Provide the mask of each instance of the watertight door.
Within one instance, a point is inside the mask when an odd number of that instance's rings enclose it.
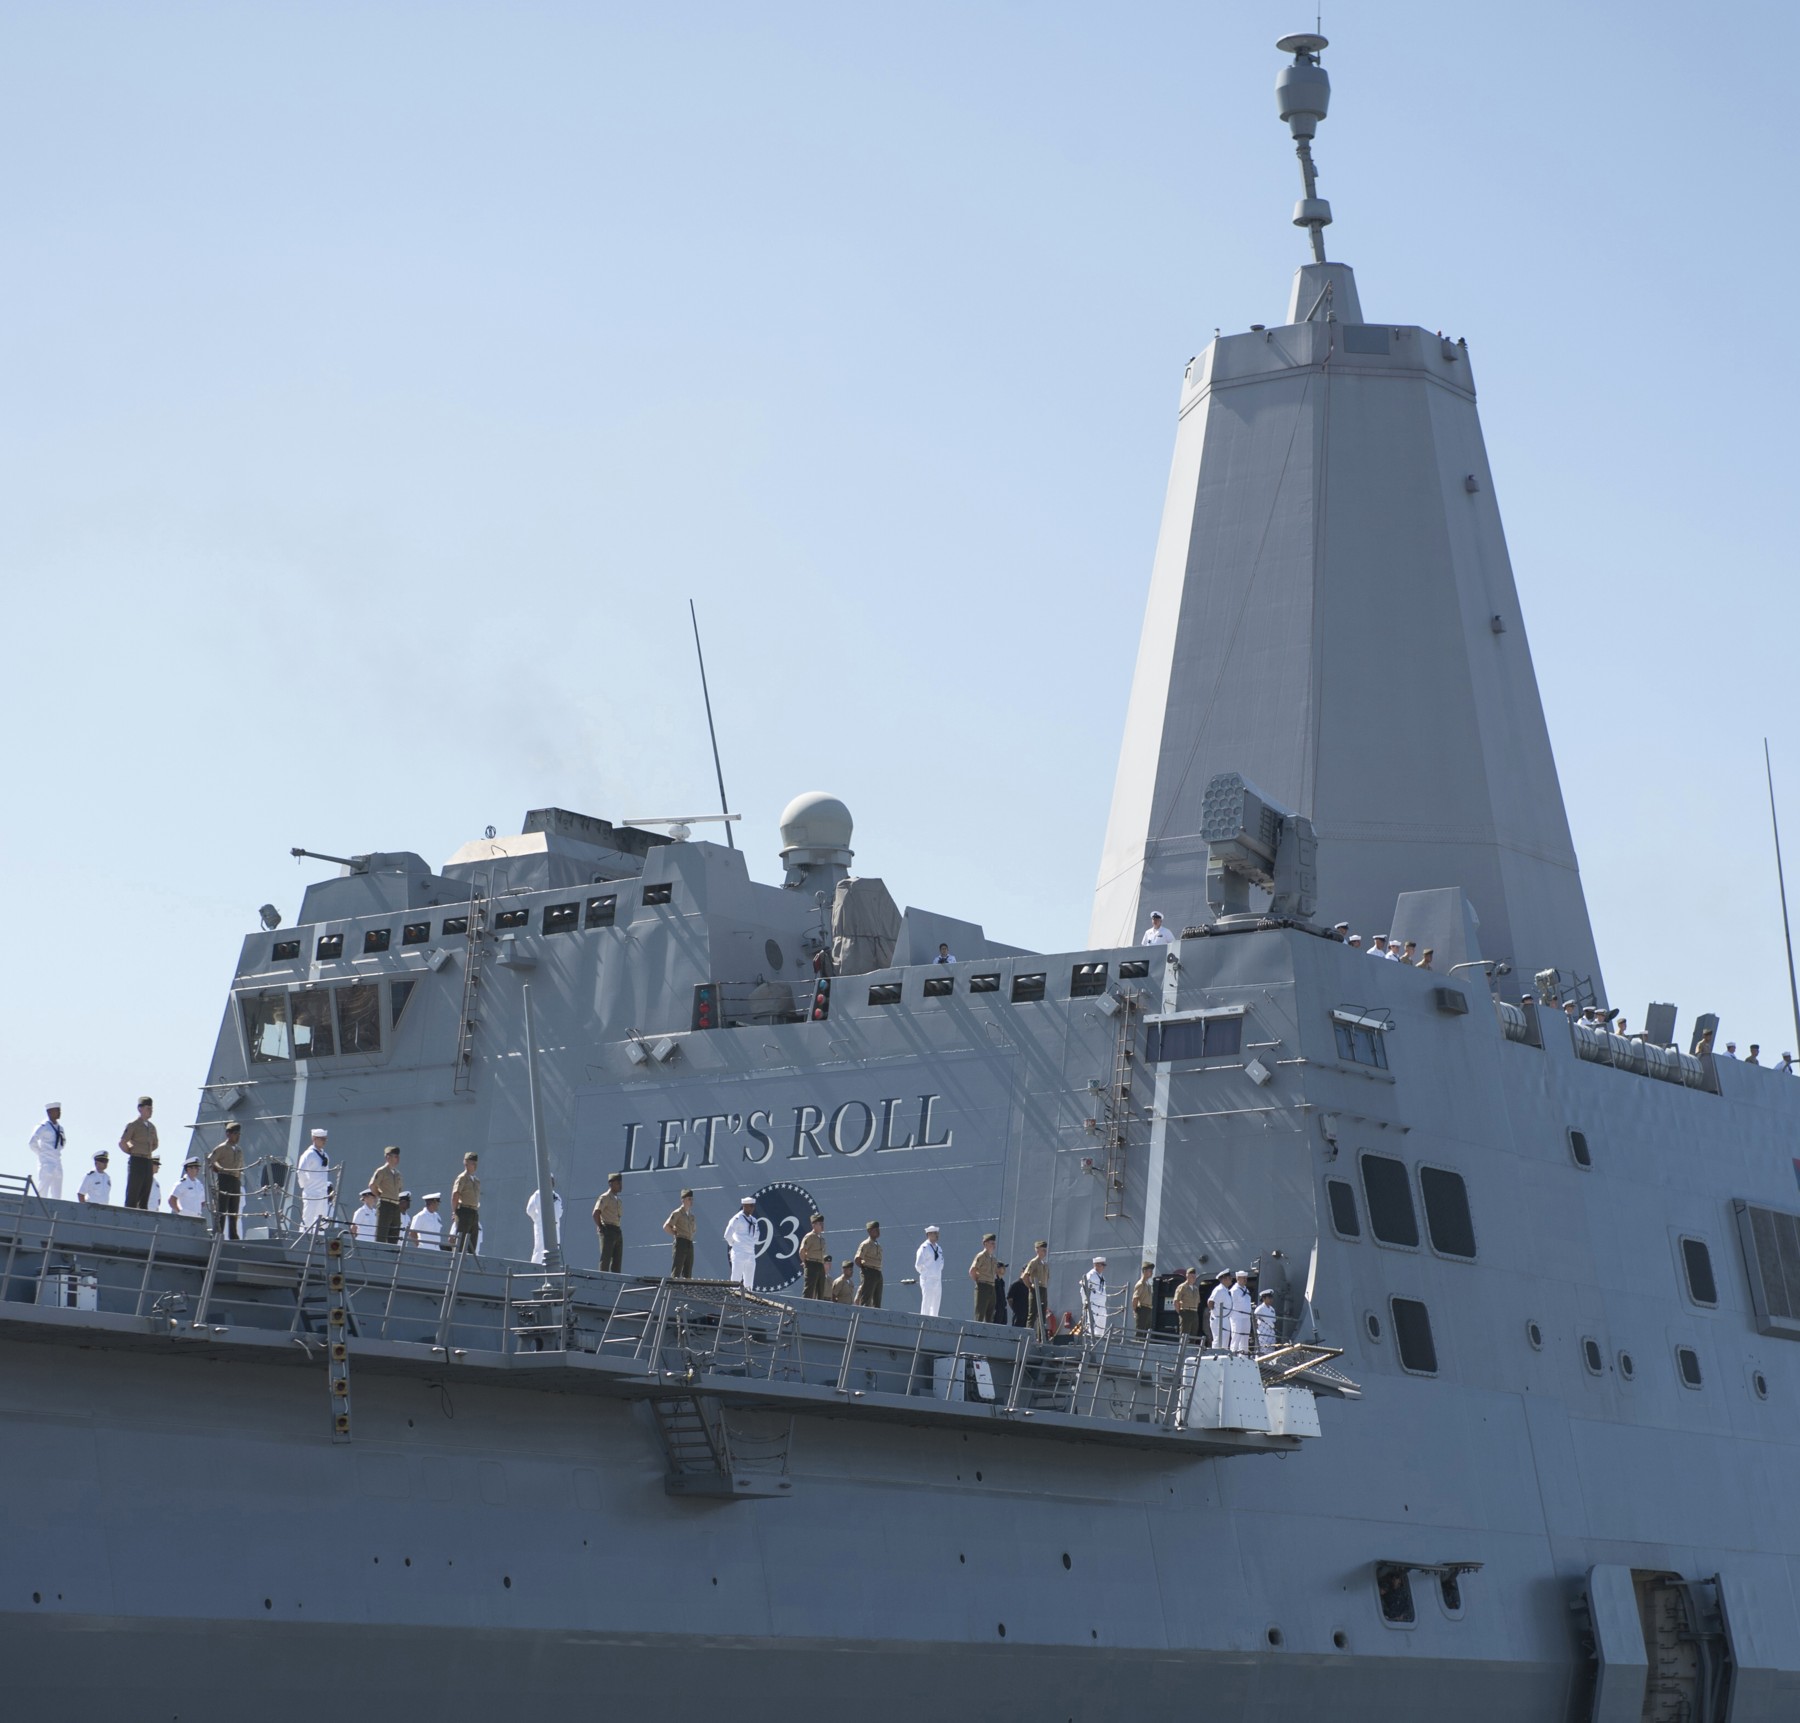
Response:
[[[1639,1723],[1644,1713],[1648,1676],[1648,1655],[1631,1568],[1614,1565],[1599,1565],[1588,1570],[1587,1598],[1598,1663],[1591,1717],[1593,1723]]]

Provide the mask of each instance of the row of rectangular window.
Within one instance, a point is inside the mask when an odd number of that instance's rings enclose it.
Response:
[[[1102,996],[1106,990],[1109,968],[1106,962],[1084,962],[1072,966],[1069,993],[1070,999]],[[1047,972],[1014,973],[1010,995],[1014,1003],[1038,1002],[1047,998]],[[871,983],[867,1002],[872,1006],[896,1005],[903,1001],[904,983],[900,981]],[[948,997],[955,993],[956,976],[948,971],[926,976],[922,985],[924,998]],[[994,993],[1000,991],[1000,972],[982,972],[968,975],[969,994]],[[1147,977],[1149,965],[1146,959],[1128,959],[1119,965],[1120,980]]]
[[[544,906],[541,918],[541,931],[549,933],[614,926],[616,920],[617,894],[606,894],[579,901]],[[363,935],[362,954],[371,956],[387,952],[392,946],[392,928],[368,928]],[[319,962],[343,958],[345,933],[321,934],[314,950]],[[513,930],[529,926],[531,912],[527,907],[497,911],[492,924],[496,930]],[[430,943],[433,923],[427,920],[403,924],[401,931],[401,946],[412,947]],[[300,959],[303,941],[293,937],[277,941],[272,945],[271,960],[278,963]],[[467,935],[469,918],[467,913],[444,918],[439,935],[446,938]],[[666,884],[644,888],[644,904],[667,904],[670,900],[670,887]]]
[[[246,1039],[252,1064],[349,1054],[378,1054],[382,1048],[383,1028],[379,983],[372,980],[339,985],[288,989],[269,989],[240,996]],[[389,983],[388,1030],[396,1027],[417,982],[405,977]]]
[[[1412,1249],[1419,1247],[1420,1233],[1407,1163],[1394,1157],[1368,1153],[1360,1157],[1362,1183],[1372,1234],[1382,1243]],[[1445,1255],[1474,1261],[1477,1251],[1465,1179],[1456,1172],[1421,1164],[1417,1172],[1432,1248]],[[1325,1181],[1333,1228],[1345,1238],[1360,1238],[1361,1228],[1354,1189],[1347,1180],[1332,1178]]]

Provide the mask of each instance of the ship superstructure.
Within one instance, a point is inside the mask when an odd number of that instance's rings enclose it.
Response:
[[[241,1242],[184,1221],[0,1195],[0,1445],[29,1490],[0,1545],[0,1642],[20,1701],[85,1717],[292,1715],[372,1716],[419,1699],[448,1719],[530,1704],[817,1706],[912,1719],[922,1700],[1084,1720],[1177,1705],[1224,1717],[1783,1719],[1800,1708],[1799,1530],[1785,1476],[1800,1459],[1800,1086],[1717,1057],[1667,1009],[1637,1038],[1570,1019],[1600,982],[1460,344],[1363,319],[1349,270],[1326,260],[1309,142],[1324,109],[1323,38],[1299,36],[1279,91],[1305,176],[1296,220],[1313,238],[1284,325],[1215,341],[1184,379],[1176,461],[1089,949],[1045,955],[993,943],[973,916],[906,907],[857,861],[848,807],[813,791],[786,810],[778,884],[729,846],[547,808],[433,866],[409,851],[355,856],[242,946],[199,1115],[199,1146],[237,1120],[251,1173]],[[476,1253],[404,1250],[352,1237],[343,1212],[391,1142],[417,1196],[480,1155],[484,1236]],[[1048,1238],[1054,1306],[1087,1318],[1075,1339],[972,1321],[965,1267],[989,1230],[1014,1272]],[[1189,1266],[1272,1290],[1279,1333],[1251,1359],[1177,1333],[1171,1281]],[[879,1221],[889,1263],[884,1309],[802,1300],[797,1238],[816,1208],[841,1258]],[[328,1130],[337,1206],[306,1225],[293,1167],[313,1128]],[[599,1274],[588,1207],[616,1171],[626,1207],[623,1273]],[[942,1229],[946,1313],[920,1318],[907,1271],[927,1223]],[[697,1281],[672,1281],[662,1220],[691,1187],[700,1218]],[[529,1266],[525,1203],[555,1180],[568,1208],[549,1263]],[[753,1285],[729,1286],[724,1223],[749,1194],[760,1220]],[[1364,646],[1401,618],[1430,652],[1406,687]],[[1336,935],[1341,919],[1431,947],[1433,967],[1379,960]],[[1143,1261],[1156,1264],[1154,1330],[1137,1330],[1122,1300]],[[1111,1292],[1099,1313],[1077,1291],[1098,1256]],[[1153,906],[1180,937],[1138,943]]]

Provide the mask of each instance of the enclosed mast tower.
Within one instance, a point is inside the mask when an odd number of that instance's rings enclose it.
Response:
[[[1213,773],[1236,770],[1316,827],[1320,913],[1367,931],[1387,931],[1401,892],[1460,886],[1478,914],[1481,951],[1527,974],[1550,966],[1599,981],[1593,939],[1480,429],[1467,347],[1421,328],[1364,322],[1352,269],[1324,257],[1330,205],[1317,196],[1311,142],[1330,97],[1320,35],[1295,35],[1278,44],[1294,58],[1277,79],[1279,109],[1295,140],[1305,191],[1292,219],[1309,233],[1313,260],[1296,272],[1285,325],[1216,339],[1189,367],[1181,388],[1178,433],[1094,907],[1090,944],[1128,943],[1154,908],[1178,926],[1205,919],[1206,846],[1200,835],[1202,796]]]

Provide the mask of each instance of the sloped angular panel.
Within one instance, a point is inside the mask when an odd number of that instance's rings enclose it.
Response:
[[[1800,1339],[1800,1216],[1738,1200],[1734,1202],[1758,1330],[1765,1335]]]

